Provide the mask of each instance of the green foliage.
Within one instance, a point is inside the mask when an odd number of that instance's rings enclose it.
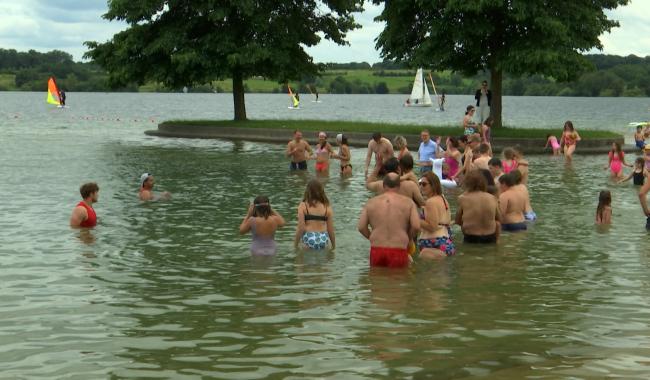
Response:
[[[321,42],[321,35],[338,44],[345,44],[346,32],[358,27],[351,13],[362,10],[363,0],[323,0],[318,2],[272,1],[238,1],[232,2],[193,0],[181,0],[172,2],[152,1],[113,0],[109,2],[109,10],[104,18],[127,22],[131,27],[113,36],[107,43],[85,42],[90,49],[86,55],[108,70],[110,84],[117,85],[133,82],[143,84],[147,81],[161,83],[171,88],[210,83],[218,79],[232,78],[235,103],[235,118],[245,118],[243,79],[257,75],[283,82],[290,79],[299,79],[306,74],[316,74],[320,68],[304,50]]]
[[[377,46],[384,58],[406,62],[413,67],[421,66],[438,70],[448,69],[470,75],[483,71],[490,72],[493,95],[492,109],[496,127],[501,125],[502,74],[525,75],[541,74],[552,77],[559,81],[566,81],[577,77],[589,68],[589,62],[580,54],[595,47],[602,48],[599,36],[617,26],[618,22],[608,19],[605,12],[627,4],[630,0],[535,0],[517,1],[495,0],[438,0],[424,5],[417,1],[390,1],[372,0],[376,4],[384,3],[384,10],[376,20],[387,23],[377,39]]]

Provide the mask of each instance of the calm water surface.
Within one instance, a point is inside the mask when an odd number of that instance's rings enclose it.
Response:
[[[458,256],[437,262],[418,261],[406,271],[368,268],[368,244],[356,231],[357,216],[369,195],[363,188],[363,150],[353,149],[354,178],[343,180],[334,172],[323,181],[334,208],[338,248],[333,253],[296,252],[292,247],[296,207],[313,172],[297,174],[287,172],[282,146],[260,143],[152,138],[142,134],[160,120],[184,117],[207,118],[231,117],[230,98],[223,95],[69,94],[70,110],[47,109],[42,94],[0,93],[1,179],[0,238],[0,378],[24,379],[161,378],[195,379],[318,378],[374,379],[415,378],[647,378],[650,373],[650,242],[633,186],[608,183],[605,157],[578,155],[571,166],[549,156],[531,156],[530,192],[540,220],[526,233],[504,236],[498,247],[459,246]],[[259,194],[270,194],[272,205],[290,221],[278,234],[279,252],[275,258],[257,259],[249,255],[250,237],[236,234],[249,200]],[[583,117],[603,120],[599,125],[626,123],[643,116],[626,114],[619,110],[646,107],[643,99],[618,99],[608,112],[579,99],[515,98],[507,100],[531,111],[541,102],[585,110]],[[67,226],[70,211],[78,200],[78,185],[91,179],[100,183],[99,226],[91,231],[72,231]],[[146,170],[155,174],[158,188],[173,193],[172,202],[142,204],[136,200],[139,175]],[[613,192],[614,225],[603,230],[593,226],[598,191],[607,187]],[[273,104],[284,105],[284,98],[260,95],[247,97],[249,117],[299,117],[273,111]],[[336,112],[339,117],[394,121],[406,110],[385,106],[363,115],[352,110]],[[542,125],[559,125],[571,115],[534,115]],[[349,97],[347,103],[388,100],[392,97]],[[413,112],[406,121],[426,122]],[[448,193],[454,211],[457,193]],[[313,118],[311,106],[301,116]],[[524,121],[528,112],[516,115]]]

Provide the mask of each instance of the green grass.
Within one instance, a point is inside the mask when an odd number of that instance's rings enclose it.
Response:
[[[14,90],[16,89],[15,82],[15,75],[13,74],[0,74],[0,89],[3,90]]]
[[[318,131],[323,130],[331,132],[364,132],[371,133],[377,131],[394,134],[418,134],[426,127],[432,135],[447,136],[454,136],[461,135],[462,131],[460,127],[448,125],[436,126],[428,126],[408,124],[374,123],[369,122],[310,120],[248,120],[244,121],[222,120],[171,120],[161,123],[165,125],[208,126],[216,128],[223,127],[254,128],[266,128],[283,129],[289,131],[297,129],[304,131]],[[528,139],[528,138],[546,138],[547,134],[554,134],[559,137],[561,129],[524,129],[511,127],[493,128],[492,137]],[[608,131],[585,130],[581,128],[580,135],[584,138],[612,138],[623,137],[619,134]]]

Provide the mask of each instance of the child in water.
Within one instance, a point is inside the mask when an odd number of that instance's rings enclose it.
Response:
[[[626,163],[624,154],[619,143],[616,142],[612,143],[612,148],[608,154],[608,165],[604,169],[610,168],[611,172],[611,177],[619,180],[622,176],[622,169],[623,165],[630,167],[633,166]]]
[[[556,137],[557,136],[552,135],[548,134],[550,135],[547,135],[547,141],[545,146],[544,149],[546,149],[549,145],[550,144],[553,151],[553,155],[555,156],[560,155],[560,145]]]
[[[635,161],[633,171],[625,178],[618,181],[618,183],[625,182],[632,179],[635,186],[641,186],[644,184],[645,178],[648,174],[644,167],[645,161],[643,157],[638,157]]]
[[[644,149],[645,145],[645,136],[641,125],[636,126],[636,132],[634,135],[635,143],[636,147],[642,150]]]
[[[599,193],[599,203],[597,207],[595,220],[596,224],[601,225],[607,225],[611,224],[612,213],[611,202],[611,195],[610,191],[604,190]]]

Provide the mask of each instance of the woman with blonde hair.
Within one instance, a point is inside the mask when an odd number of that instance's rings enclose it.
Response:
[[[405,138],[404,137],[400,135],[401,136],[396,136],[394,140],[393,139],[393,144],[398,151],[397,157],[399,161],[403,156],[410,154],[410,153],[407,146],[407,142]]]
[[[315,179],[313,179],[308,182],[304,193],[303,200],[298,207],[298,222],[293,246],[298,247],[301,242],[303,248],[315,250],[322,250],[330,246],[333,250],[335,247],[335,236],[333,224],[333,212],[321,182]]]

